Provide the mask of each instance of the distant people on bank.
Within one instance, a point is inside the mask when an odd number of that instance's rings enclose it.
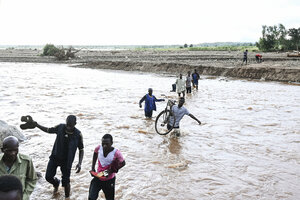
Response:
[[[66,120],[66,124],[60,124],[54,127],[50,128],[45,127],[41,125],[34,121],[32,123],[34,126],[47,133],[56,134],[56,138],[54,144],[51,155],[50,154],[49,161],[47,166],[46,175],[46,180],[53,185],[54,189],[53,193],[57,194],[60,183],[59,179],[55,177],[57,169],[57,167],[60,167],[62,175],[62,185],[64,188],[65,194],[65,198],[69,200],[71,187],[70,186],[70,178],[72,165],[77,149],[79,149],[79,160],[76,166],[76,173],[79,173],[81,170],[81,166],[83,158],[84,152],[83,138],[81,132],[75,127],[76,123],[76,116],[72,115],[69,115]]]
[[[19,178],[22,184],[22,192],[23,200],[29,200],[30,196],[34,189],[36,184],[37,178],[37,176],[34,168],[33,163],[30,157],[26,155],[19,153],[19,142],[17,138],[13,136],[10,136],[3,139],[3,146],[0,150],[4,153],[0,156],[0,176],[7,175],[13,175]],[[2,186],[1,188],[0,190],[2,190]]]
[[[191,88],[192,80],[191,73],[189,70],[186,77],[186,90],[187,94],[190,93],[191,93]]]
[[[192,73],[192,76],[193,88],[197,88],[195,89],[198,90],[198,82],[200,78],[200,76],[195,68],[193,75]]]
[[[182,94],[184,98],[185,96],[186,84],[184,79],[183,78],[181,73],[179,76],[180,77],[176,79],[176,92],[177,92],[179,97],[181,97],[181,93]]]
[[[246,63],[247,66],[248,58],[248,50],[245,50],[243,54],[243,63],[242,64]]]
[[[263,60],[262,59],[262,55],[260,54],[256,54],[255,57],[257,63],[261,63]]]
[[[89,191],[89,195],[88,200],[97,200],[100,190],[103,190],[106,200],[114,200],[115,192],[115,182],[116,178],[115,176],[119,169],[125,166],[125,161],[120,151],[112,146],[113,142],[113,137],[109,134],[105,134],[102,138],[101,146],[100,144],[95,148],[93,156],[92,165],[90,173],[94,177],[91,181]],[[98,165],[97,171],[95,168],[96,160]]]
[[[189,116],[193,119],[197,121],[200,126],[201,124],[202,123],[183,106],[184,102],[185,104],[185,100],[182,96],[179,100],[179,101],[178,105],[176,105],[172,106],[172,110],[173,114],[175,117],[175,123],[173,128],[178,129],[179,129],[179,125],[181,120],[184,116],[184,115],[188,115]],[[174,124],[174,117],[171,116],[170,120],[167,126],[168,129],[170,130],[172,127],[173,122]],[[178,136],[181,134],[177,135]]]
[[[1,176],[0,177],[0,200],[22,200],[23,198],[23,187],[21,182],[19,178],[13,175],[3,175]]]
[[[141,107],[142,109],[142,104],[144,100],[145,102],[144,110],[145,112],[145,117],[148,118],[152,118],[153,110],[156,111],[156,103],[154,102],[166,101],[163,99],[157,99],[153,94],[153,89],[151,88],[148,89],[148,94],[147,94],[143,97],[142,98],[139,102],[140,109]]]

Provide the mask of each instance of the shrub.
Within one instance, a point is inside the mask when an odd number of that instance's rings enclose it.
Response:
[[[55,56],[60,50],[52,44],[46,44],[43,49],[43,51],[42,55],[45,56]]]

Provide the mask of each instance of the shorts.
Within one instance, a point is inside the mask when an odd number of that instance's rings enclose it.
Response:
[[[170,130],[172,129],[172,127],[171,125],[167,124],[167,129]],[[179,130],[179,126],[174,126],[173,128],[178,128]]]

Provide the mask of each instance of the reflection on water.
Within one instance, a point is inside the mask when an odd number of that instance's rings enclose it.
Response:
[[[85,148],[85,155],[81,172],[77,175],[73,169],[71,177],[72,199],[86,199],[91,178],[88,172],[91,165],[93,150],[100,142],[102,136],[107,132],[114,136],[114,146],[121,150],[128,164],[117,174],[116,185],[116,199],[165,199],[169,200],[182,199],[300,199],[299,185],[300,167],[300,105],[300,86],[268,82],[254,82],[234,80],[204,79],[200,81],[199,91],[187,96],[186,108],[203,122],[202,127],[188,117],[184,117],[181,123],[181,137],[161,136],[154,132],[154,120],[144,120],[144,111],[137,106],[140,98],[147,93],[149,87],[153,88],[155,97],[161,98],[161,94],[165,94],[170,98],[177,99],[176,94],[169,92],[175,78],[150,74],[103,70],[71,68],[64,65],[8,63],[0,63],[0,115],[1,119],[12,125],[19,126],[21,115],[29,114],[42,125],[53,126],[64,122],[67,115],[74,114],[78,116],[78,127],[83,133]],[[44,174],[55,137],[35,129],[22,131],[29,139],[20,145],[20,152],[31,155],[37,170]],[[37,186],[31,199],[47,200],[52,198],[52,188],[43,178],[38,181]],[[165,107],[165,102],[158,102],[156,115]],[[63,199],[63,189],[59,188],[61,196],[55,199]]]

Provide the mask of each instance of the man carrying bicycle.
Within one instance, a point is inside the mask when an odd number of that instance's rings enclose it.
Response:
[[[191,118],[195,120],[201,125],[201,122],[184,107],[183,106],[185,100],[182,96],[179,100],[179,101],[178,105],[173,105],[172,108],[172,112],[175,117],[175,125],[174,122],[174,117],[171,116],[169,122],[167,126],[168,130],[172,129],[173,128],[179,128],[179,124],[182,118],[186,115],[190,116]],[[174,124],[174,127],[172,127],[172,124]],[[178,134],[177,136],[179,136]]]

